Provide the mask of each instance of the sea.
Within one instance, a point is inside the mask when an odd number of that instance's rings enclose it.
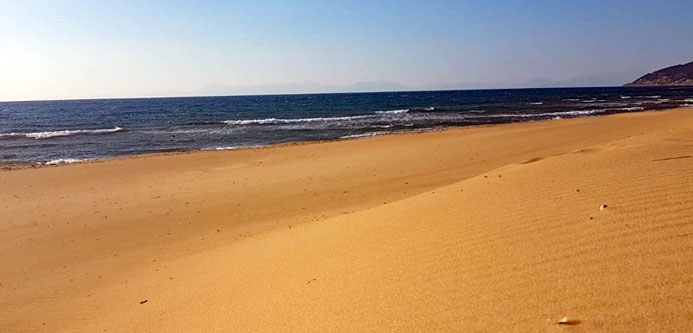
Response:
[[[619,113],[693,106],[693,87],[610,87],[606,88],[571,88],[354,93],[207,97],[109,99],[0,102],[0,166],[50,165],[141,154],[203,150],[221,150],[263,146],[289,142],[328,140],[344,140],[398,133],[441,130],[454,127],[597,116]]]

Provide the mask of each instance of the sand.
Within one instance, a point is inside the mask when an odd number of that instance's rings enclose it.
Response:
[[[258,149],[149,155],[70,165],[0,171],[0,331],[373,331],[392,330],[415,331],[693,331],[693,108],[598,117],[461,128],[438,132],[397,135],[346,141],[282,145]]]

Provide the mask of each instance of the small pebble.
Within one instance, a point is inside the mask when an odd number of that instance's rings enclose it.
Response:
[[[607,209],[608,206],[606,204],[602,204],[600,207],[600,211],[602,211],[606,209]]]
[[[568,317],[564,317],[560,319],[556,324],[561,325],[577,325],[581,323],[581,321],[580,320],[570,319]]]

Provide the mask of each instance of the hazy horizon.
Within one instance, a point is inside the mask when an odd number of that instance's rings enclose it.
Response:
[[[693,24],[686,16],[693,11],[693,3],[678,1],[663,3],[632,1],[561,3],[546,1],[507,1],[501,5],[481,2],[433,1],[425,4],[412,1],[389,4],[383,1],[320,2],[302,1],[235,2],[133,1],[110,3],[56,1],[48,3],[29,1],[18,3],[0,0],[0,42],[4,46],[0,56],[0,101],[103,98],[276,94],[388,91],[607,86],[619,86],[656,69],[693,61],[693,47],[689,37]]]

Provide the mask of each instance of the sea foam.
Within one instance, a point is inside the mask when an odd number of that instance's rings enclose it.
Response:
[[[375,111],[376,114],[392,115],[397,114],[402,114],[406,113],[410,111],[409,109],[400,109],[396,110],[379,111]]]
[[[641,111],[645,109],[644,107],[636,106],[634,107],[627,107],[619,108],[616,110],[627,111]]]
[[[358,134],[346,135],[339,138],[342,139],[351,139],[362,138],[379,136],[383,135],[392,134],[396,132],[384,131],[380,131],[382,132],[370,132]]]
[[[310,123],[311,122],[323,122],[346,121],[351,120],[366,119],[375,117],[375,115],[360,115],[356,116],[332,117],[299,118],[273,118],[257,119],[235,120],[228,120],[221,122],[228,125],[255,125],[278,124]]]
[[[511,118],[515,117],[520,118],[534,118],[557,117],[570,116],[574,117],[591,115],[603,113],[607,111],[606,109],[593,109],[589,110],[578,110],[555,112],[544,113],[528,114],[505,114],[485,115],[482,117],[503,118]]]
[[[118,132],[124,130],[120,127],[113,128],[106,129],[84,130],[59,130],[55,131],[33,132],[17,132],[0,134],[0,138],[5,137],[23,137],[37,139],[44,139],[56,137],[69,136],[73,135],[108,134]]]
[[[56,159],[41,163],[41,162],[36,163],[39,165],[52,165],[65,164],[69,164],[81,162],[85,161],[87,161],[83,159],[67,158],[59,158],[61,159]]]

